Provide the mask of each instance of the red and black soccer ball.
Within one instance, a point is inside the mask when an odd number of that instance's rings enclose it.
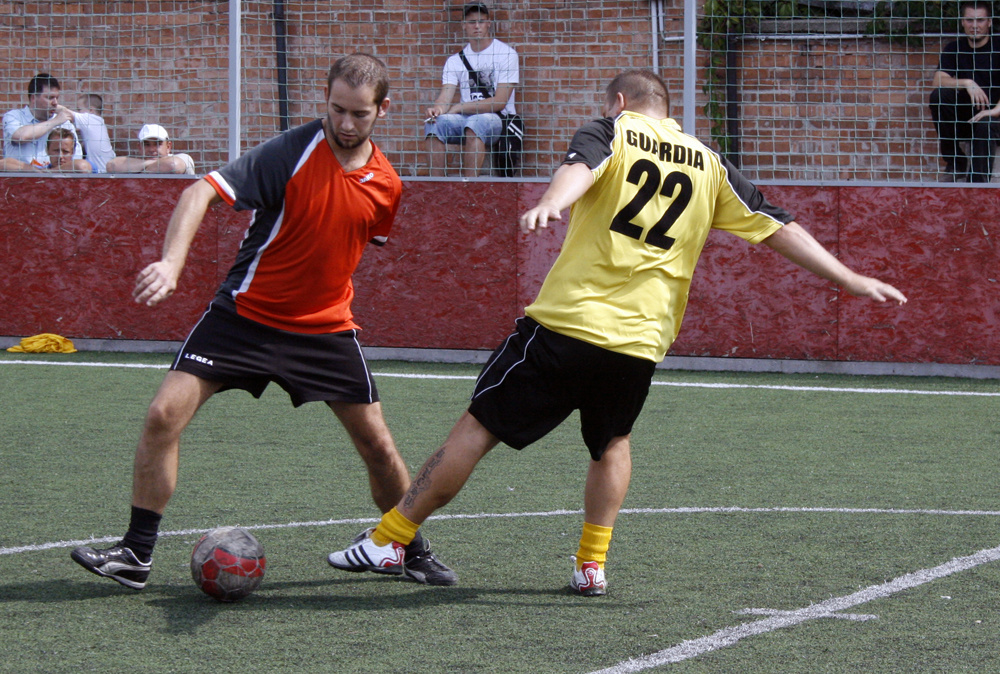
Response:
[[[205,533],[193,549],[190,566],[193,580],[203,592],[222,602],[235,602],[248,596],[258,589],[264,577],[266,560],[263,547],[256,538],[244,529],[237,527],[221,527]]]

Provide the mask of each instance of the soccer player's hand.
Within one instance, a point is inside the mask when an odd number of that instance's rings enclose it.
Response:
[[[164,261],[160,261],[147,266],[139,273],[133,292],[133,297],[136,302],[151,307],[155,306],[172,295],[176,289],[177,275],[169,264]]]
[[[891,299],[901,306],[906,303],[907,299],[899,290],[892,286],[877,279],[858,275],[856,280],[844,288],[846,291],[855,296],[862,297],[867,297],[879,302],[884,302]]]
[[[519,222],[522,232],[529,232],[547,228],[549,220],[561,220],[562,218],[560,210],[552,206],[544,204],[540,204],[520,215]]]

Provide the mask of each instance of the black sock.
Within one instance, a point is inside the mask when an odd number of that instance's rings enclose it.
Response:
[[[424,549],[424,541],[420,531],[418,530],[414,538],[405,548],[406,555],[409,557],[422,553]]]
[[[162,516],[156,512],[132,506],[130,524],[127,532],[122,540],[122,544],[132,550],[142,562],[149,562],[157,539],[159,526]]]

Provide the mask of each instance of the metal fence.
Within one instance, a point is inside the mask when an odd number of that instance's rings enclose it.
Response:
[[[921,2],[698,0],[554,0],[538,2],[502,0],[489,3],[492,35],[517,50],[520,64],[515,103],[527,127],[519,178],[549,176],[578,125],[599,115],[602,89],[614,74],[626,68],[651,68],[662,74],[672,92],[672,114],[684,127],[733,160],[751,179],[791,181],[936,181],[947,177],[928,103],[942,48],[962,36],[955,3]],[[0,2],[0,56],[5,64],[0,80],[4,111],[27,105],[27,81],[40,71],[60,78],[62,103],[73,109],[80,94],[98,93],[116,154],[139,154],[138,128],[147,123],[159,123],[170,131],[175,151],[191,154],[201,174],[285,129],[320,115],[324,75],[335,57],[356,51],[372,52],[389,66],[392,82],[390,114],[377,129],[375,138],[403,177],[428,174],[423,121],[440,88],[445,60],[465,45],[462,2],[435,0],[180,0],[7,2]],[[456,176],[461,153],[451,152],[449,170]]]

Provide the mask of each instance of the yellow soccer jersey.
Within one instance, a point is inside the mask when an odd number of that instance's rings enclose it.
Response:
[[[789,213],[768,203],[760,192],[729,163],[693,137],[683,133],[673,119],[658,120],[626,110],[617,117],[591,121],[576,132],[563,163],[585,163],[594,173],[595,184],[573,205],[564,244],[535,301],[525,309],[526,314],[553,331],[614,351],[659,362],[677,336],[684,313],[693,272],[711,228],[726,230],[752,243],[759,243],[793,218]]]

